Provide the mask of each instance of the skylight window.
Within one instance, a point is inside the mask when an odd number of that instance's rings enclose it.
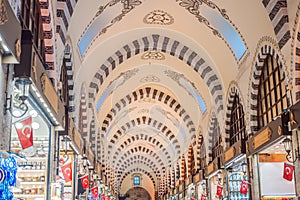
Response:
[[[226,41],[230,47],[233,51],[237,59],[240,60],[245,53],[246,51],[246,47],[242,39],[235,29],[220,13],[215,10],[208,7],[202,7],[201,9],[201,13],[210,23],[215,29],[219,31],[222,36]]]

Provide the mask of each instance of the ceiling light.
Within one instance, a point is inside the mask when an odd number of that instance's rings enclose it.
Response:
[[[37,111],[36,110],[32,110],[28,113],[33,117],[37,117],[38,115]]]
[[[18,122],[17,123],[16,121],[15,126],[17,129],[22,129],[23,125],[22,123]]]
[[[32,129],[36,129],[34,130],[39,129],[40,125],[39,123],[35,122],[34,121],[31,125]]]

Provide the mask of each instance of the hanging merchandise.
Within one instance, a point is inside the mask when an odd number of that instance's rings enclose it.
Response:
[[[98,186],[93,186],[95,187],[91,188],[92,193],[93,197],[93,198],[97,199],[99,195],[98,190]]]
[[[201,195],[201,200],[206,200],[207,196],[204,194]]]
[[[61,168],[62,173],[66,183],[71,181],[72,179],[72,164],[70,161],[70,163],[63,165]]]
[[[16,132],[17,132],[22,148],[22,149],[26,149],[32,146],[33,146],[33,138],[32,123],[32,117],[29,117],[19,122],[15,123]]]
[[[87,175],[85,175],[80,178],[82,185],[83,189],[86,190],[89,186],[89,176]]]
[[[11,156],[9,156],[6,158],[0,157],[0,200],[12,200],[13,198],[13,194],[10,190],[11,185],[12,186],[15,186],[16,182],[17,164],[15,158]]]
[[[244,181],[242,181],[241,184],[240,189],[240,193],[245,194],[247,194],[248,190],[248,183]]]
[[[283,178],[289,181],[292,181],[293,180],[294,166],[288,163],[284,163],[284,165]]]
[[[217,187],[216,196],[220,197],[221,196],[222,196],[223,187],[218,185]]]

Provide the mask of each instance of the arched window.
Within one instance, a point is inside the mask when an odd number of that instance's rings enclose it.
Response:
[[[235,96],[233,100],[233,104],[231,112],[230,123],[230,139],[229,137],[230,146],[242,139],[246,139],[245,128],[244,114],[243,107],[237,94],[235,94]]]
[[[287,109],[288,105],[286,89],[284,82],[284,76],[276,60],[273,56],[269,55],[265,60],[260,78],[259,86],[258,91],[257,105],[258,113],[257,111],[258,117],[258,127],[259,129],[267,125],[275,117],[282,113],[283,109]]]

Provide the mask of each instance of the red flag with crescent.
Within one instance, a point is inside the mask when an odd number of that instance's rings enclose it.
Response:
[[[66,183],[72,180],[72,163],[68,163],[68,164],[62,166],[61,169],[63,175]]]
[[[216,195],[218,196],[222,196],[222,193],[223,187],[218,185],[217,188]]]
[[[20,141],[20,143],[23,149],[29,148],[29,147],[33,146],[33,133],[31,123],[32,125],[32,117],[29,117],[20,122],[17,122],[23,124],[19,127],[20,126],[16,126],[17,123],[15,123],[15,127],[17,133]]]
[[[248,183],[244,181],[242,181],[241,184],[240,189],[240,193],[245,194],[247,194],[248,190]]]
[[[292,181],[293,177],[294,170],[294,166],[288,163],[284,163],[284,165],[283,178],[289,181]]]
[[[83,189],[87,189],[89,186],[89,179],[88,175],[85,175],[80,178],[83,188]]]
[[[208,197],[204,194],[201,195],[201,200],[206,200],[206,197]]]
[[[97,199],[99,196],[98,190],[98,186],[93,186],[95,187],[91,188],[92,194],[94,199]]]

